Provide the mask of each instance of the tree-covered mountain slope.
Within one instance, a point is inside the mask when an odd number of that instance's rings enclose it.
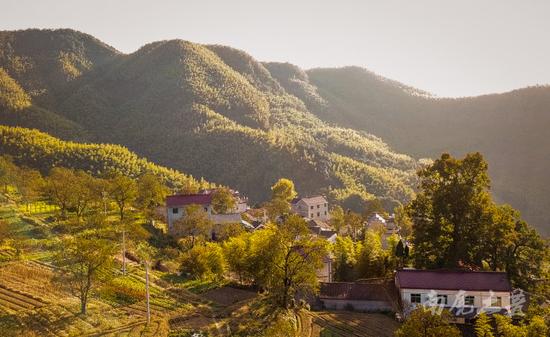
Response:
[[[380,139],[364,132],[329,125],[310,112],[305,102],[291,92],[286,90],[270,69],[244,52],[223,46],[206,46],[180,40],[161,41],[148,44],[131,54],[124,55],[87,35],[72,31],[33,31],[3,32],[4,39],[19,47],[0,61],[0,65],[31,98],[33,106],[45,109],[82,130],[74,136],[61,135],[54,130],[45,130],[63,138],[120,144],[157,163],[239,189],[256,201],[266,200],[270,186],[280,177],[292,178],[302,194],[325,192],[334,200],[341,200],[352,206],[360,206],[358,201],[378,196],[391,204],[409,199],[413,194],[413,183],[417,162],[407,155],[394,152]],[[12,59],[26,58],[32,64],[58,64],[60,52],[79,55],[79,67],[78,76],[67,77],[59,66],[53,76],[46,76],[43,70],[34,75],[42,84],[40,93],[35,91],[31,77],[18,76],[9,65]],[[47,46],[47,51],[35,51],[37,61],[28,49],[21,47],[29,34],[33,36],[43,34],[42,39],[53,39],[57,44]],[[14,112],[8,108],[0,108],[1,112],[15,118],[4,118],[3,124],[30,126],[30,120],[16,120]],[[47,127],[35,119],[32,126],[43,130]]]
[[[198,180],[189,175],[184,174],[178,171],[157,165],[119,145],[105,144],[79,143],[68,141],[64,141],[37,130],[18,127],[0,126],[0,154],[11,156],[16,164],[40,170],[43,174],[47,174],[50,169],[56,167],[63,167],[83,170],[100,177],[115,173],[121,174],[132,177],[138,177],[145,173],[151,173],[163,178],[166,183],[176,190],[196,190],[213,186],[202,178]]]
[[[546,136],[550,121],[550,86],[529,87],[505,93],[463,98],[437,98],[397,82],[386,79],[362,68],[348,67],[336,69],[315,69],[307,71],[309,82],[327,104],[321,108],[308,104],[311,111],[324,120],[339,125],[376,134],[400,151],[419,157],[433,157],[445,151],[458,155],[473,151],[481,151],[489,162],[493,193],[498,201],[509,203],[520,210],[525,219],[546,233],[550,233],[549,219],[550,215],[550,179],[547,173],[550,169],[550,140]]]

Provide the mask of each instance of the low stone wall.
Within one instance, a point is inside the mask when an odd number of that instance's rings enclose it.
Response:
[[[324,308],[331,310],[349,310],[365,312],[374,312],[389,311],[393,311],[392,305],[390,302],[382,301],[358,300],[349,300],[327,299],[321,299]]]

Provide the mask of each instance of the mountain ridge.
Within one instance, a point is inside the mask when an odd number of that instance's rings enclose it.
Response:
[[[494,178],[495,194],[499,200],[509,202],[521,209],[529,220],[541,227],[546,226],[530,214],[540,209],[538,199],[545,200],[540,188],[529,186],[530,194],[523,200],[517,197],[524,189],[520,183],[507,188],[506,181],[517,182],[521,169],[495,157],[494,149],[511,126],[499,120],[494,107],[475,114],[478,105],[489,106],[494,96],[459,99],[432,97],[429,93],[386,78],[359,67],[302,69],[289,63],[259,62],[246,52],[227,46],[198,44],[178,39],[152,42],[129,54],[121,53],[97,40],[99,45],[86,46],[96,40],[85,38],[83,43],[74,42],[80,32],[60,31],[58,41],[44,57],[34,58],[13,48],[11,54],[0,54],[0,65],[32,99],[33,114],[26,112],[30,117],[17,119],[10,109],[0,108],[0,123],[40,128],[63,139],[121,144],[158,163],[237,188],[258,202],[269,197],[257,190],[266,190],[280,176],[293,178],[302,194],[322,193],[357,210],[362,200],[378,197],[389,207],[411,199],[416,185],[415,171],[423,162],[413,158],[435,157],[445,150],[460,155],[468,151],[480,151],[487,155]],[[524,124],[519,139],[509,143],[517,156],[531,162],[541,154],[536,150],[530,159],[526,152],[541,126]],[[32,64],[54,65],[55,75],[35,74],[18,73],[12,63],[23,58]],[[509,100],[524,101],[514,107],[535,119],[540,107],[519,96]],[[484,111],[488,111],[503,127],[493,128],[491,138],[485,134],[491,120]],[[456,120],[455,131],[446,124],[450,110],[465,118]],[[18,33],[0,32],[0,44],[18,39]],[[77,71],[63,64],[68,58],[62,55],[78,55],[69,62]],[[44,38],[31,35],[42,40],[57,31],[44,31]],[[457,101],[467,101],[465,105],[455,107]],[[536,89],[526,88],[529,95]],[[64,129],[55,124],[65,124]]]
[[[395,153],[378,138],[359,132],[327,125],[309,112],[299,99],[285,92],[262,64],[244,52],[228,47],[196,44],[181,40],[167,40],[148,44],[131,54],[112,53],[111,59],[85,70],[77,77],[66,80],[67,86],[59,86],[62,98],[47,105],[60,116],[83,128],[91,141],[120,144],[158,163],[237,188],[250,196],[252,200],[261,201],[268,197],[265,191],[279,178],[283,176],[292,178],[303,193],[326,193],[334,200],[344,201],[380,197],[390,205],[408,200],[413,194],[412,183],[417,163],[408,156]],[[55,84],[45,83],[45,89],[57,87],[60,76],[48,78]],[[17,79],[23,88],[32,88],[32,83],[26,83],[23,76]],[[58,54],[75,53],[70,43],[68,49],[59,49]],[[33,97],[33,105],[43,102]]]

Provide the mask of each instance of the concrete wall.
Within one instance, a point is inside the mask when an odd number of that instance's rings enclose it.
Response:
[[[332,282],[332,260],[328,259],[324,261],[323,266],[322,268],[317,271],[317,277],[320,283],[321,282],[326,282],[324,283]]]
[[[173,233],[173,224],[178,220],[182,218],[185,214],[185,206],[181,206],[179,207],[167,207],[166,209],[168,228],[169,233]],[[201,206],[206,213],[210,216],[212,215],[212,209],[210,205],[201,205]],[[176,208],[179,212],[175,213],[174,214],[173,210]]]
[[[495,307],[491,307],[491,293],[488,291],[466,291],[460,294],[458,290],[435,290],[438,295],[447,295],[448,299],[447,306],[465,307],[464,304],[464,296],[474,296],[474,305],[473,307],[477,309],[482,308],[496,309]],[[424,303],[428,301],[428,296],[431,290],[421,289],[400,289],[400,295],[404,306],[406,307],[411,305],[410,298],[411,300],[411,294],[421,294],[421,302]],[[502,298],[502,306],[499,308],[510,310],[511,295],[507,292],[494,292],[493,296]]]
[[[315,220],[328,221],[329,217],[328,203],[323,202],[321,203],[317,203],[313,205],[308,205],[300,199],[296,204],[292,205],[292,210],[296,213],[303,217]]]
[[[207,214],[209,219],[215,224],[240,223],[241,221],[241,212],[237,213],[225,214],[213,214],[211,205],[203,205],[203,209]],[[185,207],[178,207],[178,213],[173,213],[173,208],[167,208],[167,218],[169,233],[174,234],[174,229],[173,227],[175,222],[185,216]],[[245,206],[239,205],[238,209],[244,208],[246,211],[246,203]]]

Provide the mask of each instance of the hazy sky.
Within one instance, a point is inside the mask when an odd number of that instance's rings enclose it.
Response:
[[[463,96],[505,91],[530,85],[550,83],[550,0],[523,0],[519,1],[495,0],[408,0],[394,1],[340,0],[336,1],[284,0],[181,0],[177,1],[67,0],[0,0],[0,29],[7,30],[29,28],[73,28],[93,35],[123,52],[133,52],[145,43],[163,39],[179,38],[202,43],[218,43],[243,49],[261,61],[287,61],[305,68],[353,65],[363,66],[382,75],[431,92],[441,96]]]

